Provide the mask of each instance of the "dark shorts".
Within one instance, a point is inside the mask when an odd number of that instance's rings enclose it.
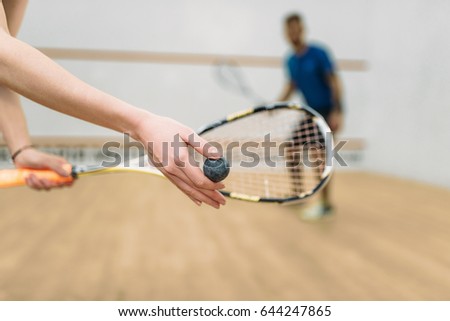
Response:
[[[321,115],[328,124],[328,119],[331,113],[332,109],[331,107],[329,108],[312,108]]]

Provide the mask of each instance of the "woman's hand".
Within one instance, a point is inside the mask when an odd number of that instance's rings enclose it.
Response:
[[[209,145],[207,141],[196,134],[192,129],[177,122],[169,118],[148,113],[139,123],[134,136],[144,145],[147,150],[149,155],[149,159],[164,175],[193,201],[198,205],[205,203],[218,209],[221,205],[225,205],[225,198],[218,190],[224,188],[223,183],[215,183],[209,180],[192,160],[192,156],[189,152],[190,147],[194,148],[197,152],[206,157],[211,158],[217,158],[222,157],[216,149]]]
[[[71,174],[63,167],[67,167],[68,163],[65,159],[57,156],[44,153],[33,148],[29,148],[24,150],[16,157],[14,162],[17,168],[44,169],[50,169],[62,176],[68,177]],[[48,190],[59,187],[67,186],[71,186],[73,182],[59,183],[44,178],[40,178],[33,174],[30,174],[26,179],[27,186],[37,190]]]

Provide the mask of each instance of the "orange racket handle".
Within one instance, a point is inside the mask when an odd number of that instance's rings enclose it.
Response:
[[[4,188],[16,186],[21,186],[26,185],[26,178],[31,174],[33,174],[39,178],[43,178],[56,183],[66,183],[74,181],[74,177],[70,176],[66,177],[62,176],[51,170],[23,169],[10,169],[0,170],[0,188]],[[71,171],[72,166],[69,163],[66,169]]]

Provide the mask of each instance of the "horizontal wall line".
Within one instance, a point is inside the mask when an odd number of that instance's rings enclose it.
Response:
[[[101,148],[101,146],[107,142],[117,142],[124,146],[124,137],[119,135],[115,136],[35,136],[31,137],[32,144],[38,147],[62,147],[75,148],[94,147]],[[346,143],[341,150],[362,150],[366,149],[366,142],[364,138],[350,137],[345,138],[340,138],[336,143],[340,141],[346,141]],[[5,141],[0,136],[0,148],[6,147]],[[131,142],[135,141],[130,138]]]
[[[231,62],[243,66],[250,67],[273,68],[282,68],[282,58],[273,56],[230,55],[207,54],[191,53],[173,53],[141,51],[100,50],[89,49],[55,48],[42,48],[36,48],[51,58],[56,59],[81,60],[104,61],[131,62],[171,64],[209,65],[211,65],[227,62]],[[346,71],[361,72],[368,70],[368,64],[366,61],[357,59],[338,59],[337,62],[339,70]]]

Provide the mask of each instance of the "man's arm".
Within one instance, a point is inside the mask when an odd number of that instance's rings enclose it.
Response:
[[[278,100],[281,101],[286,101],[291,97],[295,90],[295,85],[292,81],[288,81],[284,86],[282,93],[279,98]]]
[[[342,88],[340,80],[335,72],[332,73],[327,76],[327,80],[331,90],[333,103],[333,108],[328,118],[328,122],[331,130],[334,131],[338,131],[342,126],[342,115],[343,111],[342,104]]]
[[[320,59],[324,76],[331,91],[332,105],[332,109],[328,117],[327,121],[332,131],[338,131],[342,124],[342,90],[341,83],[336,71],[334,63],[326,51],[320,51],[319,58]]]
[[[328,83],[331,89],[333,102],[333,111],[340,112],[342,112],[342,105],[341,101],[342,97],[342,89],[341,82],[339,78],[336,73],[333,73],[328,75]]]

